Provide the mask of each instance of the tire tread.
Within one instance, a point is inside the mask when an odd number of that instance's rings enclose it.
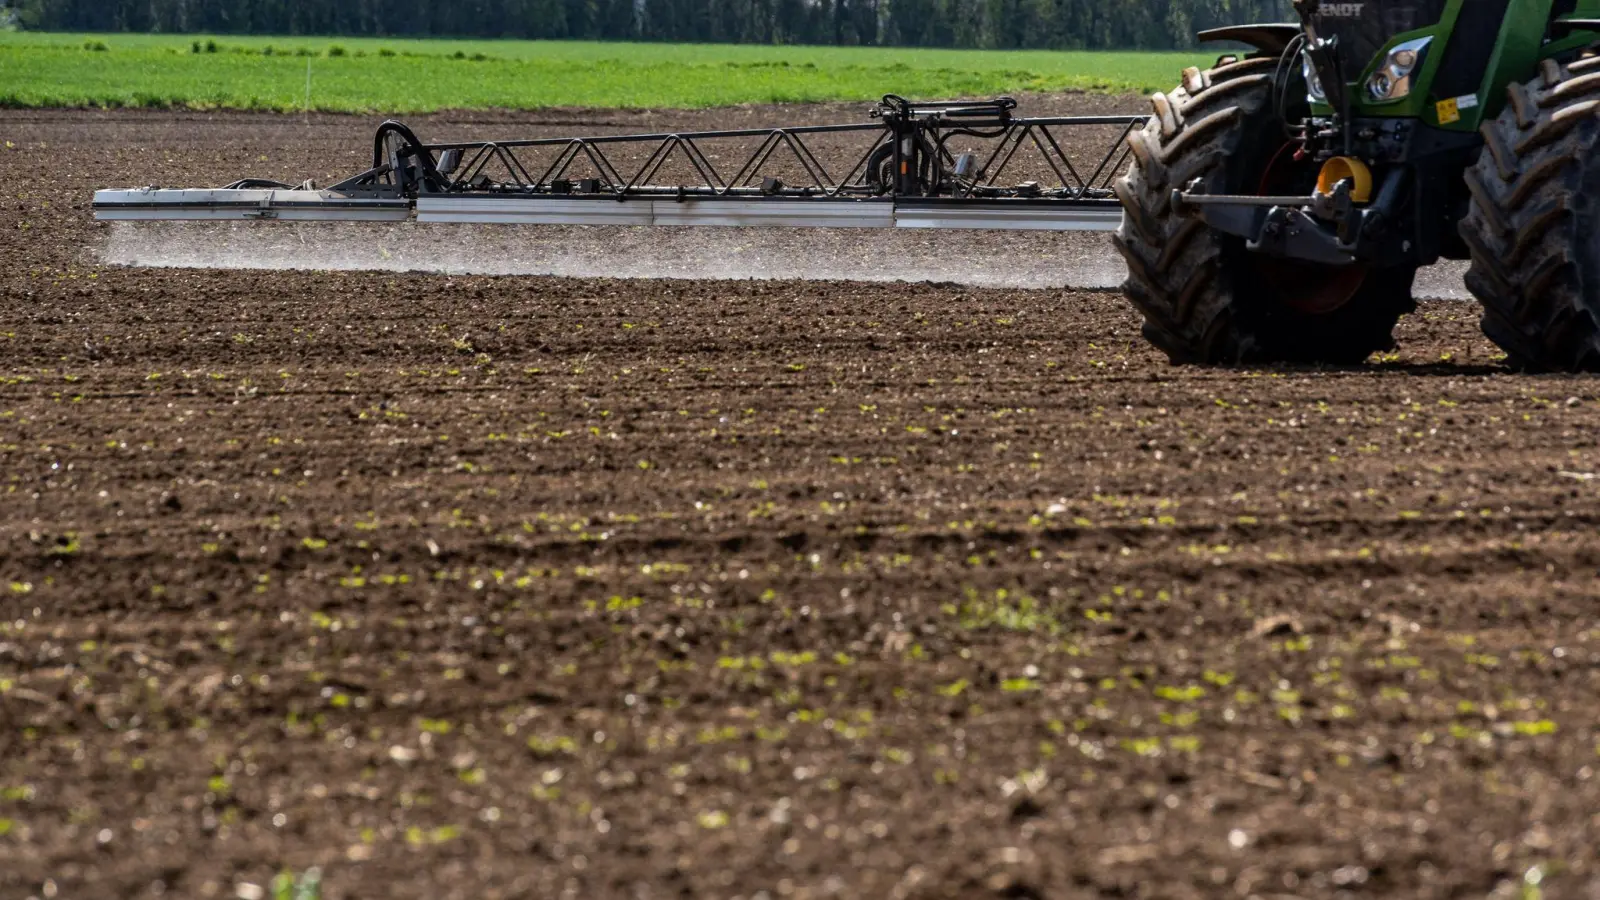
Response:
[[[1600,364],[1600,247],[1594,240],[1592,202],[1582,200],[1585,185],[1600,182],[1600,63],[1588,58],[1567,66],[1547,60],[1533,80],[1508,88],[1508,97],[1525,97],[1482,126],[1486,149],[1466,175],[1472,204],[1458,228],[1471,256],[1465,284],[1482,305],[1481,328],[1506,354],[1508,363],[1518,369],[1541,371],[1595,370]]]
[[[1171,194],[1198,178],[1220,183],[1229,160],[1264,127],[1279,127],[1271,117],[1273,72],[1279,67],[1276,57],[1254,57],[1221,65],[1208,71],[1186,70],[1180,87],[1152,96],[1153,115],[1145,127],[1128,137],[1132,160],[1129,171],[1115,182],[1114,191],[1126,213],[1112,241],[1127,263],[1129,274],[1122,291],[1144,317],[1143,335],[1175,363],[1230,365],[1255,362],[1358,363],[1375,351],[1392,347],[1392,330],[1399,316],[1413,309],[1409,277],[1381,279],[1383,286],[1360,296],[1336,317],[1338,327],[1324,328],[1319,318],[1287,313],[1270,322],[1260,313],[1248,314],[1238,308],[1223,237],[1195,218],[1178,215],[1172,208]]]

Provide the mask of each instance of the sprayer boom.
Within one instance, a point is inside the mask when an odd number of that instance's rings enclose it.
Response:
[[[101,220],[397,221],[579,225],[662,225],[1112,230],[1122,215],[1110,186],[1127,161],[1127,136],[1147,120],[1131,116],[1018,118],[1013,99],[916,103],[891,95],[876,106],[865,124],[424,145],[403,123],[385,122],[374,137],[373,168],[325,189],[250,178],[219,189],[139,189],[98,191],[93,206]]]

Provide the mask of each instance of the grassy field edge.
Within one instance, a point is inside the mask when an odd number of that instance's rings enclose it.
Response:
[[[1177,53],[918,50],[914,49],[549,42],[0,33],[0,106],[15,108],[134,108],[353,113],[424,113],[450,110],[581,108],[702,108],[759,104],[873,100],[885,93],[925,98],[1075,91],[1111,93],[1144,92],[1170,87],[1184,66],[1205,63],[1209,56]]]

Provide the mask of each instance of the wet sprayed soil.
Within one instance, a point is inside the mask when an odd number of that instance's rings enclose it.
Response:
[[[332,176],[361,168],[371,123],[345,118],[8,112],[0,120],[0,414],[0,897],[252,897],[279,871],[321,867],[324,897],[1393,897],[1584,896],[1598,888],[1596,677],[1600,390],[1592,379],[1507,374],[1467,303],[1427,302],[1399,328],[1399,350],[1352,370],[1174,369],[1139,339],[1137,319],[1114,293],[978,290],[942,284],[637,281],[104,268],[93,255],[107,237],[86,208],[94,187]],[[616,127],[693,127],[701,114],[637,114]],[[751,121],[781,123],[797,110],[749,110]]]

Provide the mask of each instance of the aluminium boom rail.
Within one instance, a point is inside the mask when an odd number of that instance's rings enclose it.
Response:
[[[1122,217],[1112,182],[1128,164],[1128,136],[1149,120],[1142,116],[1017,117],[1014,99],[916,103],[889,94],[870,112],[872,121],[856,124],[425,145],[403,123],[384,122],[375,135],[372,169],[326,188],[249,178],[219,189],[148,188],[98,191],[93,202],[96,219],[112,221],[237,220],[401,222],[575,225],[660,225],[992,229],[1071,231],[1114,231]],[[818,142],[852,143],[850,169],[823,160],[813,148]],[[666,183],[674,170],[685,183]],[[1091,153],[1077,147],[1099,141]]]

